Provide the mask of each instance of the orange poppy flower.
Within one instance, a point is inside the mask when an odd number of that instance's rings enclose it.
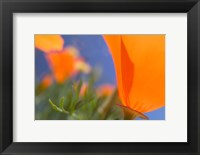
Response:
[[[40,85],[42,90],[46,89],[47,88],[52,84],[53,80],[51,75],[48,74],[43,77]]]
[[[36,34],[35,37],[35,47],[46,53],[53,51],[61,51],[63,48],[64,42],[63,38],[59,35],[54,35],[40,34]]]
[[[46,53],[46,58],[54,75],[55,80],[59,83],[63,83],[65,80],[79,72],[89,73],[91,68],[90,67],[87,63],[83,61],[83,60],[79,55],[79,53],[77,49],[73,47],[63,48],[64,42],[63,38],[59,35],[35,35],[35,47]]]
[[[157,109],[165,105],[165,35],[104,35],[104,38],[107,44],[115,65],[116,74],[118,89],[122,104],[130,108],[139,112],[149,112]]]
[[[114,90],[115,87],[113,85],[109,84],[104,84],[100,86],[97,88],[97,94],[100,96],[108,96],[112,94]]]
[[[88,87],[88,83],[84,82],[82,82],[82,83],[79,94],[80,96],[84,96],[87,91]],[[75,90],[77,90],[79,83],[75,83],[73,86]]]
[[[88,84],[85,82],[84,81],[81,87],[80,94],[80,96],[84,96],[88,88]]]
[[[47,54],[46,57],[49,63],[50,67],[51,68],[56,81],[59,83],[62,83],[67,79],[74,74],[74,71],[75,59],[71,54],[66,51],[62,51],[64,52],[52,52]]]

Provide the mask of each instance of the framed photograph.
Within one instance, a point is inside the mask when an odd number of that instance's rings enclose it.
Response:
[[[1,60],[0,71],[0,89],[0,111],[1,122],[0,133],[0,150],[2,154],[128,154],[200,154],[200,131],[199,78],[200,74],[199,67],[200,5],[199,0],[156,0],[144,1],[130,0],[126,1],[118,0],[73,1],[67,0],[0,0],[0,56]]]

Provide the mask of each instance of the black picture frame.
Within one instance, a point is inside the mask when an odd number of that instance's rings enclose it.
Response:
[[[87,0],[82,1],[78,0],[0,0],[0,150],[1,154],[71,154],[112,154],[121,155],[132,154],[136,155],[155,154],[159,154],[166,155],[170,154],[179,155],[177,154],[186,155],[195,155],[200,154],[200,105],[199,101],[200,97],[200,79],[199,81],[200,73],[200,26],[200,4],[199,0],[93,0],[95,1]],[[126,13],[130,12],[161,13],[187,13],[187,33],[188,37],[187,40],[188,44],[187,53],[187,67],[188,71],[187,75],[188,115],[188,142],[184,143],[179,142],[177,143],[120,143],[57,143],[54,142],[50,143],[23,143],[13,142],[13,63],[13,13],[49,13],[49,12],[53,13],[74,12],[87,12],[91,13],[96,12]]]

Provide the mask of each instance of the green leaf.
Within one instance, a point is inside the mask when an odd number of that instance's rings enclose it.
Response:
[[[65,97],[61,98],[59,106],[62,110],[63,113],[68,114],[70,113],[64,109],[64,98]]]
[[[61,84],[55,83],[50,87],[37,96],[36,104],[37,112],[37,118],[39,119],[60,120],[58,119],[89,120],[96,120],[109,119],[113,120],[118,119],[124,119],[124,113],[122,108],[115,106],[118,99],[117,90],[110,96],[97,96],[96,91],[95,82],[97,78],[97,75],[94,70],[87,78],[83,77],[84,80],[88,81],[88,85],[86,93],[84,95],[80,95],[81,88],[83,83],[80,77],[78,81],[74,79],[67,79],[66,82]],[[45,103],[49,100],[49,105]],[[50,110],[52,108],[55,110]]]
[[[77,87],[77,91],[76,91],[79,96],[80,92],[82,85],[83,81],[81,80],[80,80]]]
[[[54,104],[51,100],[50,98],[49,101],[49,102],[52,107],[55,111],[62,112],[63,112],[62,109],[61,109]]]
[[[83,105],[81,100],[80,100],[76,103],[75,108],[76,109],[77,109],[81,107],[81,105]]]

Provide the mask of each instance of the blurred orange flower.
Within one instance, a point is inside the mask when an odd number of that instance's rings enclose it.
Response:
[[[80,96],[84,96],[88,88],[88,84],[85,82],[83,82],[83,83],[80,90]]]
[[[100,96],[108,96],[112,94],[114,90],[115,87],[113,85],[109,84],[104,84],[100,86],[97,88],[97,94]]]
[[[113,59],[115,67],[119,94],[123,105],[128,107],[139,112],[149,112],[157,109],[165,105],[165,35],[104,35],[104,38],[107,44]]]
[[[50,67],[51,68],[55,79],[58,83],[62,83],[68,78],[73,75],[74,71],[74,68],[75,58],[70,54],[66,51],[62,51],[64,52],[52,52],[46,55],[46,57],[49,63]]]
[[[79,57],[79,53],[77,49],[73,47],[63,48],[64,42],[63,38],[59,35],[35,35],[35,47],[46,53],[46,58],[53,73],[55,79],[58,83],[62,83],[67,79],[76,74],[80,72],[87,73],[89,73],[91,69],[89,65],[89,64],[86,63],[80,55]]]
[[[52,35],[42,34],[44,35],[40,34],[36,34],[35,37],[35,47],[46,53],[54,51],[61,51],[63,48],[64,42],[63,38],[59,35]]]
[[[42,90],[46,89],[47,88],[52,84],[53,80],[51,75],[48,74],[44,76],[41,82],[41,86],[40,84]]]
[[[79,95],[82,96],[84,96],[88,88],[88,83],[84,82],[83,81],[81,86]],[[73,86],[76,91],[78,88],[79,83],[75,83]]]

